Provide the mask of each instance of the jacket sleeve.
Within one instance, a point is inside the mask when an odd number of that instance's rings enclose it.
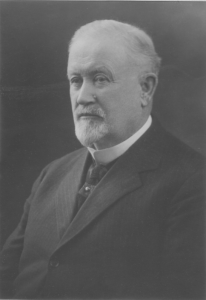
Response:
[[[27,224],[30,208],[33,196],[38,188],[46,172],[46,167],[34,183],[32,189],[30,197],[25,201],[24,207],[23,214],[19,223],[17,227],[7,240],[2,250],[0,257],[0,267],[1,287],[0,285],[1,291],[1,297],[8,298],[12,296],[13,292],[13,282],[17,276],[18,272],[19,262],[23,248],[24,240],[24,235]]]
[[[162,297],[164,299],[205,299],[206,280],[205,273],[205,222],[205,207],[204,176],[197,173],[186,180],[179,191],[173,199],[168,211],[165,231],[166,235],[164,246],[162,266],[161,287],[163,292]]]

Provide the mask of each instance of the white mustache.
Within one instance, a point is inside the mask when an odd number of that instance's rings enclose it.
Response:
[[[80,107],[76,109],[76,113],[79,118],[82,114],[89,114],[96,115],[103,118],[105,117],[105,112],[100,108],[91,107],[87,106],[89,107],[83,107],[85,108]]]

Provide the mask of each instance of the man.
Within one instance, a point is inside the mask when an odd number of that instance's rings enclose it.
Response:
[[[2,274],[8,292],[13,285],[15,298],[21,298],[116,299],[203,299],[205,286],[204,249],[204,217],[203,158],[165,131],[155,118],[151,116],[153,94],[157,85],[160,59],[156,53],[151,39],[145,32],[133,26],[112,20],[94,21],[82,27],[77,31],[71,41],[69,49],[68,74],[70,85],[70,92],[76,136],[85,147],[53,162],[43,170],[33,187],[31,195],[25,204],[24,213],[19,226],[8,240],[2,254]]]

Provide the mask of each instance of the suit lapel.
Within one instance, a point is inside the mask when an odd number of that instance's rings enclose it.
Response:
[[[121,157],[117,161],[97,186],[92,193],[87,199],[69,226],[63,237],[59,244],[57,249],[66,243],[79,233],[103,212],[119,199],[136,189],[140,188],[142,184],[140,174],[143,171],[150,171],[156,169],[159,163],[161,156],[158,145],[159,140],[157,137],[157,131],[152,128],[139,140]]]
[[[69,225],[72,219],[74,211],[75,205],[75,200],[84,170],[88,154],[86,150],[84,150],[83,154],[78,158],[76,163],[72,167],[66,166],[67,173],[64,177],[59,186],[56,194],[55,199],[56,215],[59,238],[61,238],[64,232],[65,232],[65,228]]]

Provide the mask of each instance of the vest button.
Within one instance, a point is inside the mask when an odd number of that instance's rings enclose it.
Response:
[[[51,260],[49,263],[50,267],[53,267],[54,268],[59,266],[59,261],[55,260]]]

